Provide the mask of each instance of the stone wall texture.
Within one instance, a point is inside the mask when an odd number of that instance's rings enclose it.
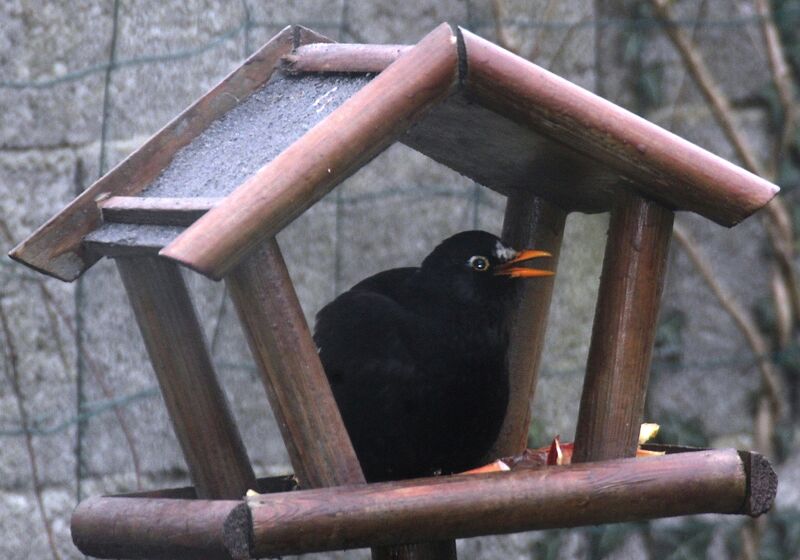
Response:
[[[636,25],[640,3],[623,0],[513,0],[499,2],[501,25],[491,2],[479,0],[336,1],[110,0],[5,0],[0,5],[0,243],[4,254],[290,22],[302,24],[338,41],[412,44],[444,20],[496,41],[498,29],[521,55],[668,128],[723,157],[736,158],[674,50],[656,24]],[[0,384],[0,558],[55,558],[82,558],[69,536],[69,514],[78,501],[90,495],[185,485],[187,472],[114,264],[103,260],[76,283],[64,284],[0,257],[0,309],[8,324],[0,339],[4,348]],[[390,148],[278,235],[309,322],[322,305],[359,280],[382,269],[417,264],[437,242],[460,230],[479,228],[500,233],[504,198],[399,144]],[[752,397],[760,382],[754,358],[741,334],[692,267],[686,255],[673,246],[662,312],[665,336],[655,358],[672,367],[654,367],[647,410],[649,420],[671,417],[698,428],[714,446],[752,447]],[[567,441],[573,438],[605,239],[607,216],[571,215],[568,221],[531,431],[532,444],[542,445],[558,433]],[[741,0],[679,0],[673,8],[690,29],[755,148],[766,155],[770,131],[764,109],[751,101],[769,85],[770,74],[752,2]],[[219,374],[258,476],[289,472],[288,458],[224,286],[186,273]],[[730,231],[688,214],[677,218],[695,237],[730,292],[748,309],[768,295],[769,276],[763,226],[756,216]],[[633,528],[608,547],[595,529],[467,539],[458,543],[461,558],[643,558],[650,552],[643,532]],[[790,450],[780,468],[779,511],[796,511],[800,503],[800,453]],[[643,104],[641,72],[656,69],[658,91]],[[720,540],[738,520],[712,518],[712,538]],[[367,558],[366,551],[312,557]],[[659,521],[652,530],[672,531],[678,521]],[[731,554],[724,544],[708,548],[720,559]],[[54,544],[49,544],[42,514],[52,527]]]

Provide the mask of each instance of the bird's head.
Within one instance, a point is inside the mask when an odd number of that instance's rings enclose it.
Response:
[[[465,231],[457,234],[445,240],[432,251],[424,260],[421,267],[421,273],[440,288],[450,291],[453,296],[459,299],[480,302],[490,299],[497,299],[511,292],[515,279],[552,276],[555,272],[523,266],[523,262],[536,258],[551,256],[549,252],[529,249],[519,250],[509,247],[494,235],[483,231]]]

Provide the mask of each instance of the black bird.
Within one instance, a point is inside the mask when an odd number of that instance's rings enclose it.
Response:
[[[423,261],[421,267],[391,269],[365,279],[324,307],[317,316],[315,339],[323,365],[366,479],[371,482],[453,473],[476,467],[497,437],[508,403],[508,382],[505,356],[508,343],[503,320],[514,293],[514,278],[552,275],[550,271],[514,266],[524,260],[551,255],[542,251],[517,251],[503,244],[496,236],[482,231],[469,231],[454,235],[437,246]]]

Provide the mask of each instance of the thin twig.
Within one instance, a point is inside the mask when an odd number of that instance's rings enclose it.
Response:
[[[721,92],[693,41],[685,31],[673,21],[669,4],[669,0],[649,0],[655,14],[683,60],[686,68],[692,76],[706,99],[714,116],[733,146],[737,156],[749,170],[761,176],[766,176],[763,167],[760,163],[740,132],[732,117],[733,112],[726,96]]]
[[[140,490],[142,477],[141,470],[141,463],[132,432],[123,414],[122,405],[114,405],[113,410],[130,452],[136,483],[136,488]],[[93,376],[105,398],[114,401],[115,395],[102,371],[102,369],[91,354],[84,352],[84,358]],[[76,329],[70,318],[64,311],[42,281],[37,281],[44,301],[57,314],[72,336],[76,336]]]
[[[793,319],[791,297],[789,293],[785,282],[783,282],[777,270],[774,269],[776,265],[773,265],[773,269],[770,273],[770,288],[775,314],[776,336],[779,351],[784,351],[790,345],[793,328]]]
[[[690,259],[722,306],[731,317],[757,358],[762,380],[771,404],[777,415],[781,414],[783,405],[781,397],[783,393],[781,380],[769,358],[769,344],[757,327],[754,319],[738,303],[721,284],[689,233],[680,223],[676,222],[673,229],[675,239],[686,252]]]
[[[532,45],[527,54],[517,53],[531,61],[538,60],[543,45],[549,45],[551,43],[550,36],[554,29],[543,26],[537,30],[533,35]],[[540,2],[536,9],[536,19],[545,22],[554,20],[553,14],[553,10],[558,8],[559,3],[557,0],[547,0],[546,4],[542,7]]]
[[[72,336],[75,337],[75,327],[67,314],[58,303],[42,278],[37,277],[30,279],[38,286],[45,304],[45,308],[50,319],[53,337],[56,342],[60,357],[65,369],[69,369],[69,362],[66,358],[64,346],[55,323],[53,314],[57,315],[67,328]],[[142,473],[141,462],[132,431],[124,417],[120,406],[114,406],[114,412],[126,443],[130,452],[137,489],[142,488]],[[114,398],[114,394],[109,387],[99,366],[90,356],[84,355],[85,360],[105,397],[110,400]],[[0,232],[9,244],[13,244],[13,237],[6,221],[0,217]]]
[[[685,228],[676,222],[673,228],[674,237],[686,252],[714,294],[731,317],[745,337],[752,350],[756,354],[761,375],[761,384],[754,425],[754,444],[764,454],[771,455],[775,423],[775,418],[780,416],[782,408],[781,396],[783,392],[780,378],[772,363],[768,358],[768,343],[756,326],[755,320],[734,300],[717,279],[707,262]],[[743,525],[740,532],[743,544],[740,556],[743,560],[756,560],[759,543],[763,534],[764,525],[751,522]]]
[[[547,66],[547,67],[552,69],[559,58],[563,55],[566,50],[566,47],[576,31],[586,23],[587,19],[581,19],[569,26],[563,36],[563,37],[558,46],[555,50]],[[532,61],[532,56],[528,58]]]
[[[676,223],[675,235],[724,307],[732,317],[758,357],[762,378],[754,425],[755,445],[764,453],[769,454],[772,448],[776,417],[780,416],[782,405],[779,374],[767,357],[768,343],[751,318],[723,289],[711,272],[684,230]],[[654,11],[704,96],[714,116],[740,159],[750,171],[765,177],[767,173],[735,124],[730,103],[717,86],[694,43],[683,31],[673,24],[667,0],[651,0]],[[778,267],[772,274],[772,291],[776,298],[776,311],[781,312],[779,330],[786,331],[785,303],[787,293],[793,313],[788,322],[790,328],[800,316],[800,285],[794,267],[794,233],[790,214],[783,200],[777,197],[768,204],[762,221]],[[777,172],[780,157],[788,144],[793,129],[794,111],[788,71],[777,31],[767,0],[755,0],[760,19],[775,86],[778,91],[787,121],[773,152],[772,173]],[[759,545],[765,528],[763,521],[746,523],[741,530],[742,543],[741,558],[748,560],[757,558]],[[778,339],[786,340],[786,332],[781,332]]]
[[[785,154],[792,140],[797,120],[797,109],[794,99],[794,91],[791,71],[789,67],[776,25],[770,2],[766,0],[755,0],[755,5],[761,24],[761,29],[768,58],[773,82],[778,93],[783,115],[783,121],[779,139],[774,145],[772,166],[777,174],[781,159]],[[794,248],[794,235],[792,221],[787,208],[783,206],[780,213],[772,215],[779,220],[774,226],[779,230],[772,235],[779,235],[781,240],[780,257],[781,273],[787,280],[795,317],[800,318],[800,289],[793,264]]]
[[[680,84],[673,104],[670,109],[670,129],[674,129],[677,121],[679,105],[683,102],[683,98],[689,90],[689,82],[686,72],[680,74]],[[693,42],[695,38],[700,32],[700,22],[701,18],[705,18],[707,14],[707,4],[708,0],[703,0],[698,7],[698,12],[699,16],[692,27],[690,37]]]
[[[4,347],[4,360],[5,364],[4,371],[14,394],[17,405],[20,422],[24,432],[24,438],[30,465],[33,488],[41,518],[52,555],[55,560],[60,560],[61,556],[58,551],[52,529],[51,523],[47,515],[43,498],[43,488],[39,474],[39,469],[31,432],[28,415],[19,381],[18,355],[5,310],[0,299],[0,323],[5,341]]]
[[[769,0],[755,0],[755,4],[761,23],[761,32],[763,36],[773,82],[777,91],[783,115],[782,127],[772,152],[772,172],[777,176],[781,160],[789,146],[794,133],[796,113],[792,83],[792,77],[784,53]],[[775,316],[778,350],[784,350],[791,340],[794,319],[800,311],[800,290],[797,285],[790,286],[791,282],[796,280],[793,267],[791,271],[781,270],[773,271],[771,284],[772,298],[775,308]],[[767,398],[762,395],[758,401],[755,422],[755,443],[767,454],[772,455],[775,429],[775,418]],[[778,259],[780,266],[786,267],[786,262],[793,262],[793,234],[791,224],[778,224],[784,230],[780,232],[782,257]],[[749,520],[742,529],[742,542],[751,541],[757,549],[766,529],[765,520]]]
[[[502,0],[492,0],[491,6],[495,27],[495,31],[498,43],[503,48],[515,54],[519,54],[519,47],[514,45],[503,23],[505,16],[505,7]]]
[[[69,316],[61,307],[42,279],[37,276],[31,279],[39,288],[46,306],[46,310],[51,319],[52,330],[62,362],[65,368],[69,367],[58,330],[53,323],[52,313],[56,314],[64,324],[72,336],[76,337],[76,329]],[[136,488],[140,490],[142,477],[141,470],[141,463],[132,432],[125,419],[122,410],[119,406],[114,406],[114,412],[122,431],[131,455],[136,483]],[[110,388],[97,362],[89,354],[84,354],[84,358],[89,366],[91,372],[106,399],[113,400],[115,395]],[[5,237],[9,244],[13,244],[13,237],[6,221],[0,217],[0,233]]]
[[[773,159],[773,167],[777,170],[782,156],[791,142],[797,115],[794,100],[794,91],[791,73],[774,19],[774,15],[769,0],[755,0],[755,5],[759,18],[774,85],[778,94],[783,114],[783,120],[780,140],[775,147]]]
[[[766,171],[760,163],[734,121],[732,108],[727,98],[720,90],[693,41],[683,29],[676,25],[672,17],[668,0],[649,0],[655,13],[682,59],[687,70],[691,74],[706,100],[715,118],[745,167],[754,173],[766,177]],[[783,276],[789,287],[793,302],[795,317],[800,317],[800,285],[793,264],[793,244],[794,236],[789,212],[782,199],[776,197],[764,207],[766,213],[763,221],[770,243],[774,250]]]
[[[56,348],[58,356],[65,371],[69,371],[71,367],[69,358],[67,354],[66,346],[62,339],[59,326],[59,318],[55,311],[46,298],[43,298],[45,303],[44,308],[48,318],[51,336]],[[39,283],[40,290],[44,290],[43,283]]]
[[[741,537],[741,547],[736,560],[754,560],[758,558],[758,546],[751,526],[744,524],[740,533]]]
[[[8,225],[4,219],[0,219],[0,232],[6,240],[9,245],[14,245],[13,236],[10,229]]]

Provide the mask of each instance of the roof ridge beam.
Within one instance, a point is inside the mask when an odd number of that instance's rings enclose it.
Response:
[[[464,83],[466,95],[483,106],[593,161],[606,165],[631,182],[630,186],[643,196],[654,199],[671,208],[692,211],[727,227],[735,225],[771,200],[779,190],[776,185],[565,79],[462,28],[469,70]]]

